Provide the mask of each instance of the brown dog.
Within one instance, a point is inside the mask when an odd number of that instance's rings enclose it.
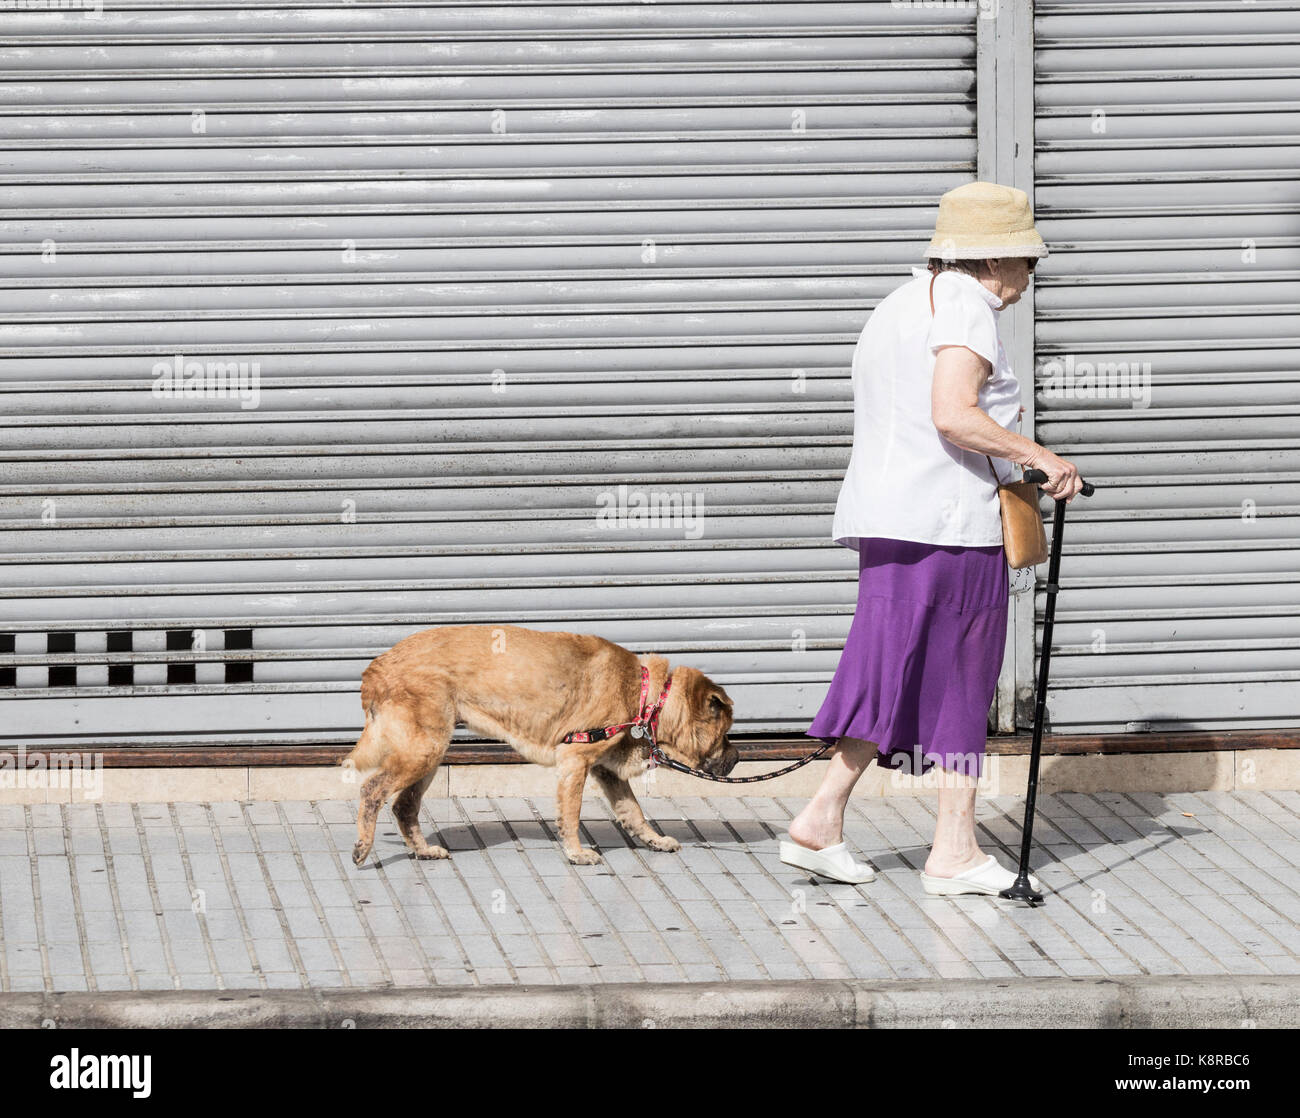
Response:
[[[371,663],[363,674],[361,693],[366,723],[357,745],[344,763],[359,769],[379,768],[362,786],[353,861],[361,865],[371,850],[378,811],[391,795],[399,830],[416,858],[447,858],[447,849],[427,844],[418,826],[418,807],[459,723],[488,738],[505,741],[528,760],[558,769],[557,826],[566,855],[574,865],[599,863],[601,855],[579,844],[579,813],[587,773],[593,772],[624,830],[659,851],[679,850],[678,840],[661,835],[647,822],[627,780],[649,768],[649,742],[623,729],[602,741],[565,743],[561,740],[571,733],[632,722],[639,716],[643,665],[648,671],[648,704],[657,702],[669,677],[669,663],[660,655],[637,655],[607,640],[587,635],[539,632],[512,626],[455,626],[428,630],[406,638]],[[732,723],[732,704],[725,692],[694,668],[676,668],[658,720],[657,739],[667,756],[718,775],[729,773],[739,756],[726,737]]]

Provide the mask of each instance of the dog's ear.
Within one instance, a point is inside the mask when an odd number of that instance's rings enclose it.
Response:
[[[698,717],[704,712],[707,701],[706,693],[701,687],[702,673],[690,667],[681,666],[673,668],[672,677],[673,691],[677,692],[683,712],[688,712],[688,717]]]
[[[730,717],[732,713],[732,701],[723,689],[697,669],[691,668],[677,668],[675,674],[675,678],[680,677],[688,709],[695,719],[712,720],[722,717]]]
[[[688,731],[694,723],[710,718],[709,693],[714,689],[697,669],[685,666],[673,668],[672,677],[672,688],[669,701],[664,710],[666,720],[663,724],[666,729],[670,718],[673,736]]]
[[[724,691],[710,684],[711,689],[708,694],[707,700],[709,713],[714,717],[724,716],[730,718],[733,710],[732,702]]]

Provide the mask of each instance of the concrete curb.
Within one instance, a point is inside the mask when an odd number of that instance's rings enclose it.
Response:
[[[160,991],[56,994],[0,993],[0,1028],[531,1028],[713,1028],[730,1026],[792,1028],[1296,1028],[1300,975],[1275,976],[1149,976],[1109,978],[888,982],[831,980],[621,984],[558,986],[230,991]]]

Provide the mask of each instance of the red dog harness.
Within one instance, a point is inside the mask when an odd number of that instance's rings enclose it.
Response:
[[[648,738],[652,748],[651,767],[654,763],[653,750],[657,750],[657,735],[659,718],[672,682],[671,672],[667,677],[658,699],[653,705],[649,705],[649,673],[646,667],[642,666],[641,692],[637,716],[633,721],[582,731],[571,732],[561,739],[561,743],[588,743],[606,740],[627,729],[633,738]]]

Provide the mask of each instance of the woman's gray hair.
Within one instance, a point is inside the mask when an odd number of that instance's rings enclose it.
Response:
[[[936,275],[945,270],[959,271],[970,275],[976,278],[981,278],[986,272],[987,259],[968,259],[946,260],[939,258],[928,258],[928,270]],[[1036,258],[1028,257],[1030,273],[1034,271],[1034,266],[1037,262]]]
[[[977,278],[986,271],[985,260],[981,259],[970,259],[946,260],[939,258],[929,258],[928,263],[928,270],[932,273],[937,274],[945,270],[953,270],[963,272]]]

